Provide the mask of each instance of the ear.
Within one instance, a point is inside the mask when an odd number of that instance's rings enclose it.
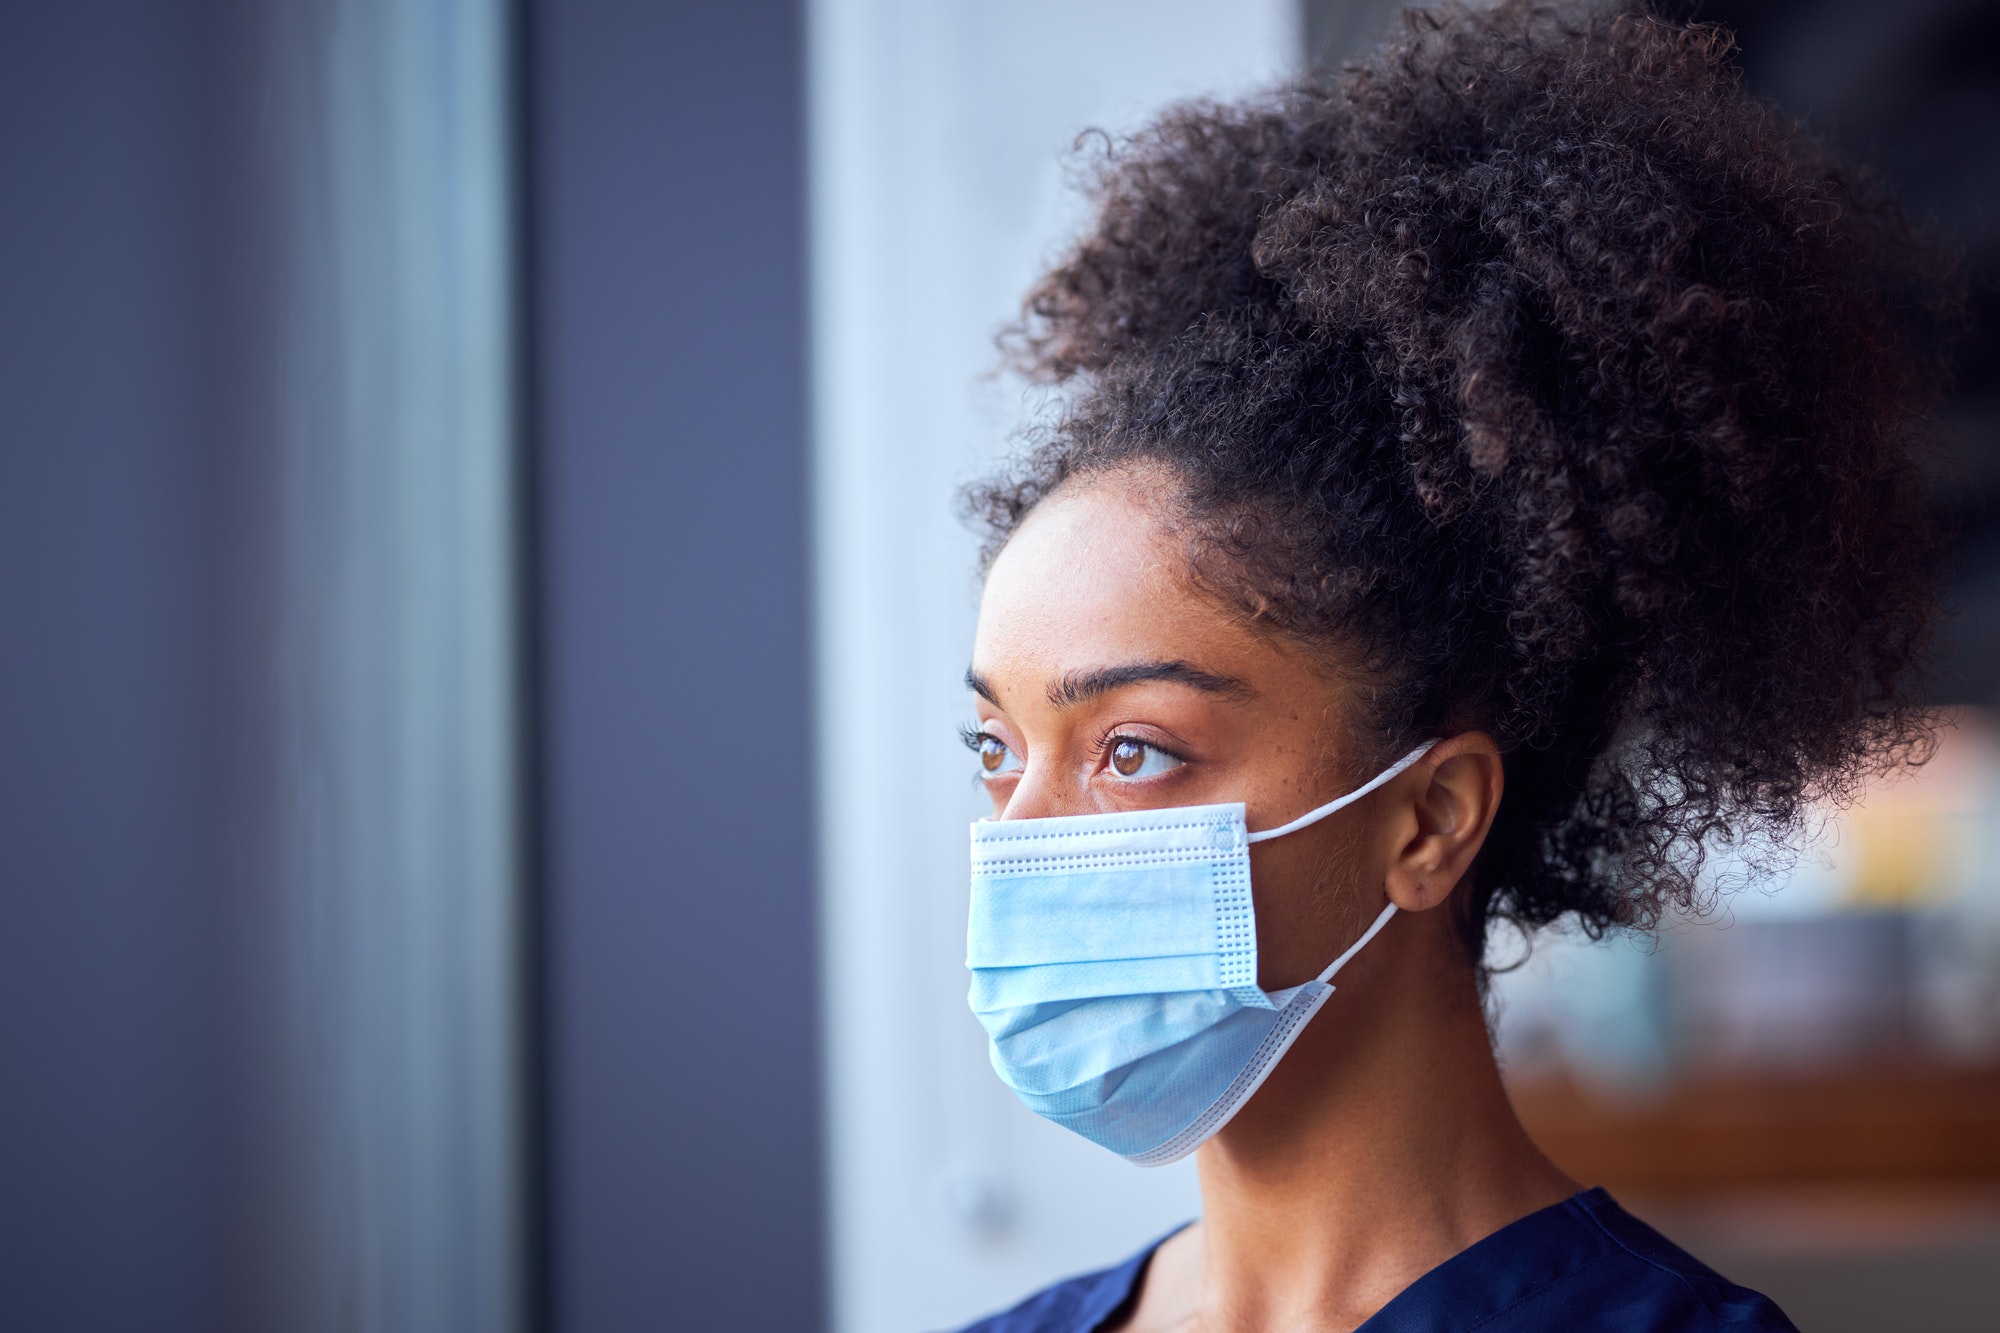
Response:
[[[1477,856],[1496,814],[1504,787],[1503,767],[1499,747],[1489,735],[1475,730],[1440,741],[1414,766],[1410,788],[1395,784],[1401,795],[1398,816],[1384,822],[1395,840],[1389,851],[1385,886],[1389,899],[1404,911],[1424,911],[1443,903]]]

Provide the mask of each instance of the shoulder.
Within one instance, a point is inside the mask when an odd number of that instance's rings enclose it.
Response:
[[[1519,1284],[1481,1326],[1490,1333],[1559,1327],[1579,1333],[1589,1330],[1657,1330],[1661,1333],[1721,1333],[1726,1330],[1796,1333],[1795,1326],[1769,1298],[1727,1280],[1626,1211],[1602,1190],[1590,1190],[1509,1228],[1468,1251],[1465,1259],[1519,1229],[1520,1233],[1493,1258],[1512,1269]]]
[[[1662,1304],[1686,1310],[1686,1321],[1671,1327],[1797,1331],[1791,1321],[1769,1297],[1727,1280],[1619,1206],[1603,1190],[1593,1190],[1577,1197],[1576,1203],[1615,1246],[1629,1257],[1636,1284],[1657,1288]]]
[[[1033,1294],[1015,1306],[966,1326],[960,1333],[1091,1333],[1128,1306],[1145,1268],[1162,1241],[1155,1241],[1120,1264],[1058,1282]]]
[[[1484,1238],[1420,1278],[1363,1325],[1363,1333],[1541,1333],[1554,1328],[1569,1333],[1798,1333],[1782,1311],[1765,1297],[1727,1281],[1616,1204],[1603,1190],[1592,1188],[1529,1215]]]

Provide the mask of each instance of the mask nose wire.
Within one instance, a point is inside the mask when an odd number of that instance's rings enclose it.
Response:
[[[1246,842],[1254,843],[1276,838],[1304,828],[1358,800],[1392,780],[1417,762],[1439,742],[1433,738],[1413,750],[1393,765],[1359,787],[1312,811],[1288,823],[1276,828],[1247,834]]]

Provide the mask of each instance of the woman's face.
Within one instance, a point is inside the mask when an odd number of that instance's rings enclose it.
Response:
[[[1185,552],[1155,514],[1172,481],[1153,470],[1132,470],[1066,487],[1037,507],[996,558],[984,588],[969,680],[977,697],[976,768],[999,819],[1014,819],[1242,801],[1251,831],[1276,827],[1340,795],[1368,777],[1352,752],[1349,687],[1296,649],[1258,632],[1190,578]],[[1371,828],[1371,806],[1380,792],[1302,831],[1252,848],[1260,984],[1273,990],[1316,975],[1382,906],[1380,865],[1395,853],[1392,831]]]

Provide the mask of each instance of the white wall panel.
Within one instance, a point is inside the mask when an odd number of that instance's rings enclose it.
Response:
[[[970,714],[962,684],[975,612],[974,541],[952,515],[955,488],[993,465],[1024,408],[1018,388],[996,379],[992,336],[1083,214],[1066,181],[1067,150],[1083,128],[1132,129],[1171,100],[1239,92],[1280,76],[1295,65],[1299,24],[1293,0],[976,4],[958,0],[819,0],[810,9],[819,759],[834,1328],[852,1333],[950,1326],[1014,1300],[1053,1278],[1119,1259],[1199,1206],[1191,1164],[1144,1172],[1032,1116],[989,1071],[982,1032],[965,1007],[966,822],[981,812],[970,761],[954,733]]]

